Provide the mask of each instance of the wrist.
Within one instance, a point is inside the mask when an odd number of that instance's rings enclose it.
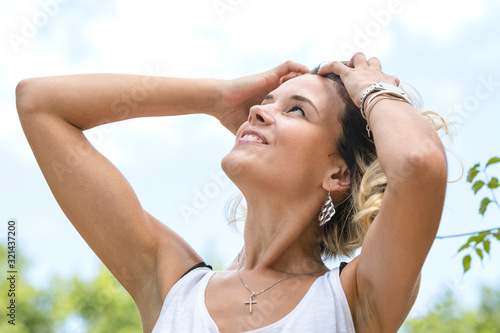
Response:
[[[226,89],[227,80],[217,79],[210,79],[212,88],[212,104],[211,102],[212,107],[207,109],[205,113],[209,115],[219,119],[222,113],[224,108],[223,101],[224,92]]]
[[[360,98],[360,111],[365,119],[367,119],[367,116],[365,112],[367,105],[367,101],[371,96],[384,94],[385,95],[389,95],[402,100],[406,101],[411,104],[411,102],[408,97],[405,91],[399,87],[394,85],[383,82],[378,82],[373,84],[365,90],[362,94]]]
[[[368,136],[370,138],[370,113],[377,103],[383,100],[388,100],[399,101],[407,103],[412,105],[412,103],[404,90],[396,86],[382,82],[379,82],[372,85],[364,91],[360,99],[360,110],[361,114],[367,123],[366,128]]]
[[[178,101],[187,107],[186,113],[189,114],[195,113],[208,115],[217,117],[219,113],[221,96],[220,80],[208,78],[203,79],[188,79],[191,81],[187,81],[187,89],[189,89],[189,94],[182,98],[183,101]]]

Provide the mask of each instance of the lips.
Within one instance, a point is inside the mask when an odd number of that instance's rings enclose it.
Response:
[[[242,141],[252,143],[264,144],[268,144],[267,140],[263,134],[255,129],[247,128],[242,132],[239,140],[237,141]]]

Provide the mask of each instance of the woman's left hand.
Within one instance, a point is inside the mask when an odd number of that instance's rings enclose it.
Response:
[[[373,57],[367,60],[365,54],[358,52],[346,63],[342,63],[335,61],[326,64],[321,67],[318,74],[325,75],[332,72],[340,77],[353,102],[359,107],[361,96],[365,90],[375,83],[379,82],[383,82],[399,86],[399,79],[395,76],[389,75],[382,72],[381,68],[381,64],[378,58]]]

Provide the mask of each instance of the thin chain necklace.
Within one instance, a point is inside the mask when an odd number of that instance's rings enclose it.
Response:
[[[240,254],[239,252],[237,257],[238,267],[237,274],[240,280],[246,288],[251,294],[249,298],[249,301],[243,303],[250,306],[249,307],[249,312],[251,315],[252,311],[252,305],[258,303],[255,301],[253,301],[253,297],[263,293],[278,283],[283,281],[289,279],[300,276],[309,275],[316,274],[314,273],[319,273],[325,266],[323,263],[322,267],[318,270],[313,272],[307,273],[302,273],[283,278],[278,280],[262,290],[257,292],[252,291],[243,280],[240,274],[241,267],[240,262]]]

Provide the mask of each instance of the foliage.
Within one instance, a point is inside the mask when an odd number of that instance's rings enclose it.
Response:
[[[406,320],[402,330],[407,333],[437,332],[442,333],[496,333],[500,332],[500,295],[500,289],[496,289],[483,287],[481,291],[481,298],[479,306],[474,309],[465,309],[459,305],[453,294],[448,291],[444,293],[442,300],[433,307],[425,317]]]
[[[95,280],[87,282],[74,278],[64,280],[54,277],[46,288],[37,289],[25,281],[23,274],[28,268],[28,263],[17,258],[16,291],[15,299],[16,309],[15,327],[7,322],[6,308],[10,299],[7,295],[9,281],[4,278],[0,279],[1,306],[3,310],[0,322],[0,332],[14,332],[18,333],[71,332],[141,332],[142,328],[139,313],[132,299],[124,289],[104,266]],[[0,262],[6,263],[7,253],[5,246],[0,246]]]
[[[84,282],[76,278],[66,281],[54,281],[52,287],[53,290],[57,291],[57,302],[53,309],[54,313],[78,314],[84,321],[87,333],[110,332],[118,332],[129,333],[142,331],[141,321],[135,304],[129,295],[125,290],[104,266],[103,266],[99,275],[95,280],[88,282]]]
[[[500,162],[500,157],[492,157],[482,169],[479,163],[475,164],[468,172],[467,181],[472,184],[472,189],[475,195],[477,195],[479,191],[485,188],[489,189],[489,195],[487,195],[480,201],[479,212],[483,217],[491,203],[495,204],[500,209],[500,204],[496,198],[495,193],[499,186],[499,181],[497,177],[489,177],[487,173],[487,168],[491,165]],[[463,257],[462,261],[464,273],[470,269],[473,256],[477,256],[482,261],[485,255],[485,253],[489,255],[491,247],[491,241],[494,240],[500,241],[500,228],[496,228],[473,233],[472,236],[459,248],[458,253],[467,250],[468,254]],[[476,179],[477,176],[483,179]]]

